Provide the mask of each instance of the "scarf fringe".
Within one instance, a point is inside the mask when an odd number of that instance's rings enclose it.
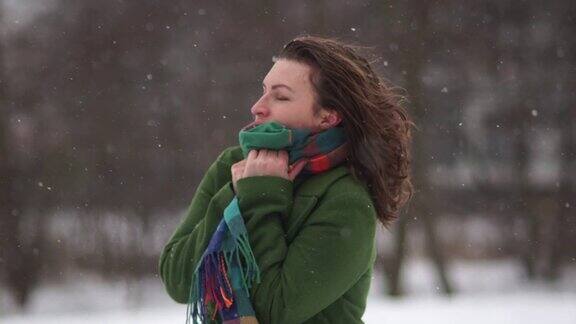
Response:
[[[190,324],[190,317],[193,321],[193,324],[206,323],[206,319],[209,312],[209,302],[215,308],[210,318],[214,320],[217,313],[224,308],[228,308],[234,303],[234,290],[232,286],[231,274],[229,270],[233,265],[237,265],[240,272],[242,287],[248,296],[253,282],[260,283],[260,272],[254,255],[250,246],[247,233],[242,233],[235,238],[234,250],[229,251],[225,250],[215,251],[204,255],[199,265],[193,275],[192,282],[187,310],[186,323]]]

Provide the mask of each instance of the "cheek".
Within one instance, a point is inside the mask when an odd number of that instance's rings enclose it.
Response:
[[[313,114],[312,106],[305,104],[300,104],[294,106],[290,113],[287,117],[291,120],[299,127],[308,128],[313,126],[315,121],[314,120],[315,118]]]
[[[282,111],[283,114],[287,119],[295,121],[304,122],[306,123],[313,118],[312,109],[305,104],[307,103],[291,102],[290,105],[286,105]]]
[[[312,116],[313,109],[312,108],[313,106],[311,100],[301,99],[299,100],[295,100],[290,102],[290,109],[295,112],[297,111],[299,115]]]

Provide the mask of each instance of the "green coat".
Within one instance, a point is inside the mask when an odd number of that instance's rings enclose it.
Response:
[[[237,183],[237,195],[241,212],[246,224],[252,249],[260,269],[261,281],[250,289],[250,297],[260,323],[363,323],[361,319],[364,312],[376,254],[375,235],[377,218],[373,204],[365,185],[353,178],[347,167],[342,165],[328,171],[307,178],[299,177],[293,182],[276,176],[257,176],[240,179]],[[178,303],[187,303],[193,271],[223,215],[224,210],[234,197],[230,168],[232,164],[243,159],[240,146],[226,148],[210,167],[198,187],[185,217],[162,251],[159,264],[160,275],[169,295]]]

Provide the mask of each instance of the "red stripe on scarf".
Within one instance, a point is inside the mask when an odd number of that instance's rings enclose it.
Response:
[[[221,253],[219,256],[220,266],[220,270],[222,275],[228,291],[232,291],[232,288],[228,277],[228,273],[224,258],[224,257]],[[220,292],[225,304],[225,307],[228,308],[232,305],[233,301],[234,300],[232,295],[228,296],[222,287],[220,287]]]
[[[317,174],[326,171],[344,162],[348,154],[349,146],[348,141],[335,149],[325,154],[321,154],[310,158],[310,159],[304,168],[307,172]]]
[[[325,155],[320,155],[318,156],[310,159],[308,163],[308,170],[313,173],[320,173],[325,171],[329,169],[331,165],[329,158]]]

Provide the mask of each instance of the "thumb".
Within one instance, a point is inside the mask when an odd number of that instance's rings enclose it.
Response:
[[[304,167],[309,161],[310,160],[306,158],[302,158],[304,159],[301,159],[295,163],[288,174],[289,178],[292,180],[299,174]]]

